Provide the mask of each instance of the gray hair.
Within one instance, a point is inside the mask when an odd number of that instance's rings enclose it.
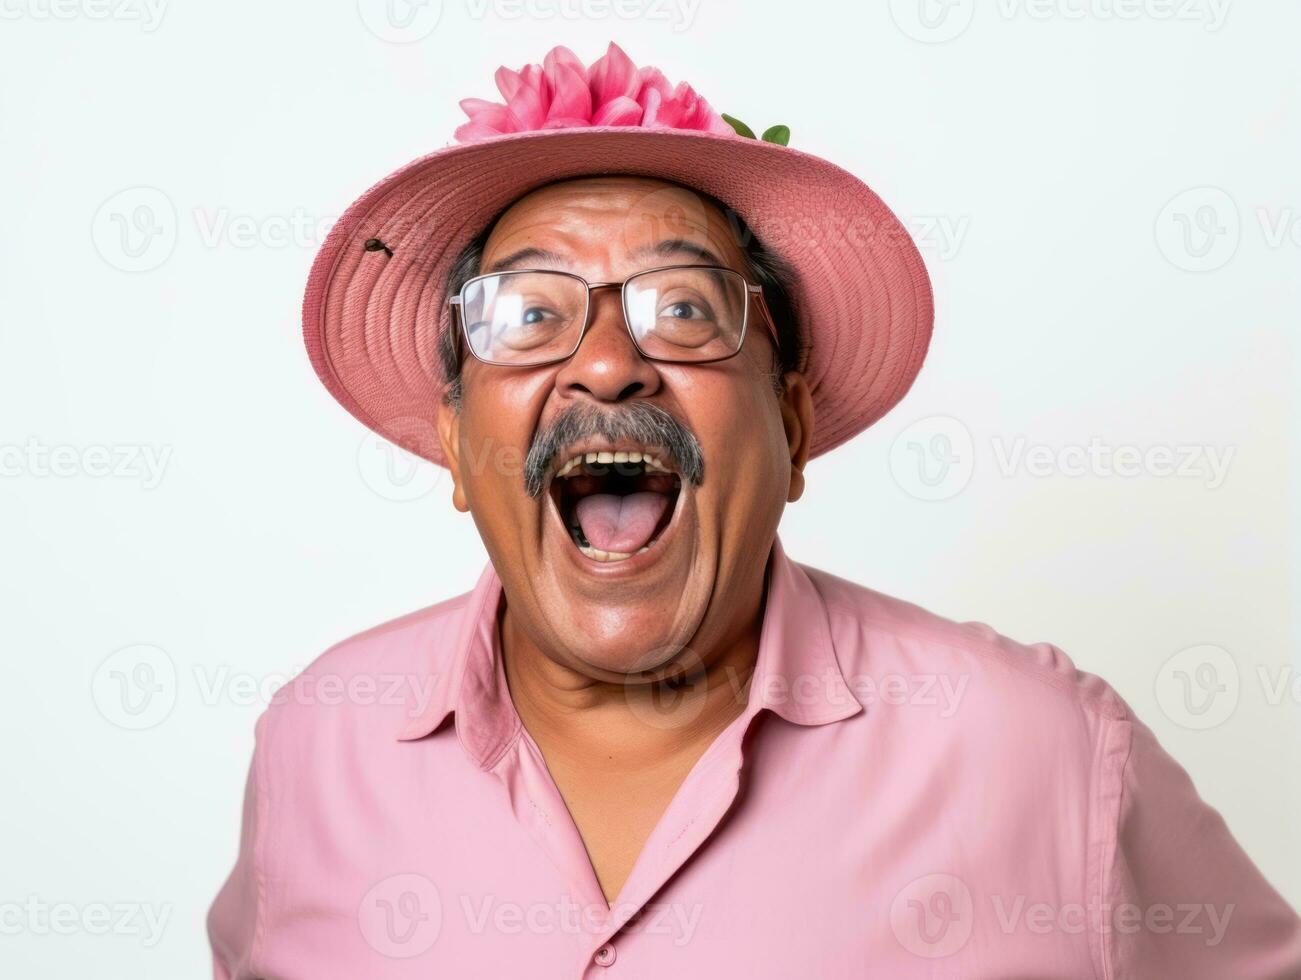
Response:
[[[585,404],[572,405],[561,412],[553,422],[535,435],[524,462],[525,489],[529,496],[537,498],[545,487],[547,473],[554,463],[558,453],[579,440],[599,436],[613,442],[628,440],[645,446],[662,448],[682,478],[697,486],[703,481],[703,452],[695,435],[667,411],[645,401],[633,401],[616,409],[604,410]]]

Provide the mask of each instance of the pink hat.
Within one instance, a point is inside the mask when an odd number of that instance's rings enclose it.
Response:
[[[795,273],[792,294],[815,411],[812,456],[828,451],[872,424],[904,396],[918,372],[928,346],[933,316],[931,284],[918,251],[900,221],[864,182],[832,164],[784,145],[789,131],[777,125],[757,139],[744,124],[722,118],[684,82],[673,89],[657,68],[638,68],[613,44],[590,68],[563,46],[518,72],[501,67],[495,77],[506,104],[467,99],[460,104],[471,120],[455,131],[458,142],[413,161],[380,181],[351,205],[330,232],[311,269],[303,309],[305,342],[315,370],[334,397],[365,425],[409,451],[443,465],[434,422],[444,386],[437,341],[440,331],[451,329],[445,292],[449,269],[462,249],[504,208],[533,189],[559,180],[601,174],[649,175],[705,192],[730,206]]]

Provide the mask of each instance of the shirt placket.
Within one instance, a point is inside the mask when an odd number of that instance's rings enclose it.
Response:
[[[614,978],[625,970],[633,974],[636,968],[625,959],[620,969],[619,934],[710,837],[731,808],[738,794],[743,763],[744,736],[757,713],[749,708],[715,739],[688,775],[644,845],[623,888],[612,907],[607,904],[579,832],[534,740],[521,727],[518,739],[493,770],[506,785],[514,816],[549,857],[584,912],[583,923],[594,922],[595,927],[579,929],[578,976]]]

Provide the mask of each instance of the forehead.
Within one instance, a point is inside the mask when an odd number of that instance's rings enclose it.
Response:
[[[487,240],[481,264],[483,273],[506,268],[559,268],[592,278],[619,278],[650,267],[678,264],[718,264],[745,272],[735,226],[716,204],[689,188],[656,179],[636,177],[593,177],[565,181],[545,186],[518,199],[496,222]]]

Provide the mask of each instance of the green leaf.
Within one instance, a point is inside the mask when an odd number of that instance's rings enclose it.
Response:
[[[752,129],[746,124],[740,120],[725,113],[720,113],[723,120],[730,124],[737,134],[746,137],[754,139],[756,135]]]
[[[769,127],[762,135],[762,140],[784,146],[787,146],[790,138],[790,130],[788,126],[779,124]]]

